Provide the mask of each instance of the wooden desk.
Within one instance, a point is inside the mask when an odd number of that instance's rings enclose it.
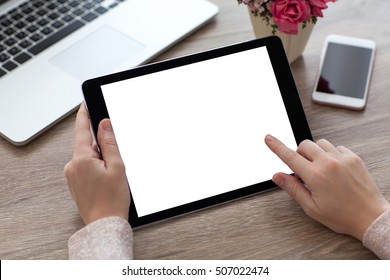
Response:
[[[326,138],[335,144],[349,147],[363,158],[385,196],[390,200],[390,171],[390,128],[389,124],[390,116],[390,81],[388,74],[390,67],[390,34],[389,1],[340,0],[336,3],[330,3],[324,19],[320,20],[313,32],[304,54],[292,67],[311,129],[315,139]],[[134,251],[136,259],[372,259],[377,257],[351,237],[336,234],[307,217],[294,201],[282,190],[274,190],[266,193],[250,197],[136,230]],[[67,239],[83,225],[75,205],[71,200],[62,169],[72,156],[75,113],[24,147],[15,147],[0,138],[0,259],[67,259]],[[323,41],[329,32],[371,38],[377,42],[378,48],[367,109],[362,112],[355,112],[316,105],[311,102],[311,92],[319,62],[319,56]],[[210,0],[220,6],[220,13],[215,20],[158,58],[160,60],[254,38],[248,15],[244,7],[238,7],[235,0]]]

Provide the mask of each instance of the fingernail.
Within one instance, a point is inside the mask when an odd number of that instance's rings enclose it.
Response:
[[[285,181],[282,177],[278,175],[274,175],[272,179],[273,182],[279,186],[283,186]]]
[[[274,139],[274,137],[272,135],[268,134],[267,134],[265,138],[265,141],[269,143],[270,141],[271,143]]]
[[[102,127],[105,131],[109,132],[113,132],[112,126],[110,120],[106,120],[102,121]]]

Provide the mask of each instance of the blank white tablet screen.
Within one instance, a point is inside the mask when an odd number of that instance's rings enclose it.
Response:
[[[266,47],[262,47],[188,65],[142,76],[102,86],[103,94],[117,140],[121,155],[126,167],[126,172],[136,209],[139,217],[265,181],[270,180],[276,171],[291,172],[264,144],[265,134],[273,134],[292,148],[296,149],[296,143],[274,73]]]

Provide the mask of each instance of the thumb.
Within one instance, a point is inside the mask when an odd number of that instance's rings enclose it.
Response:
[[[288,193],[304,210],[306,210],[312,206],[313,200],[310,191],[294,176],[282,173],[278,173],[274,175],[272,179],[274,182],[276,184]]]
[[[102,156],[107,165],[112,164],[118,163],[119,160],[120,164],[122,162],[116,140],[111,123],[112,122],[108,119],[104,119],[100,122],[98,130],[98,141]]]

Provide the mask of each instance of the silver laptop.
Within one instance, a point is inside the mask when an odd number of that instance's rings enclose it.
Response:
[[[214,17],[218,12],[218,8],[213,4],[205,0],[51,0],[0,0],[0,135],[15,145],[24,145],[75,110],[82,100],[81,83],[86,79],[130,68],[146,62]]]

